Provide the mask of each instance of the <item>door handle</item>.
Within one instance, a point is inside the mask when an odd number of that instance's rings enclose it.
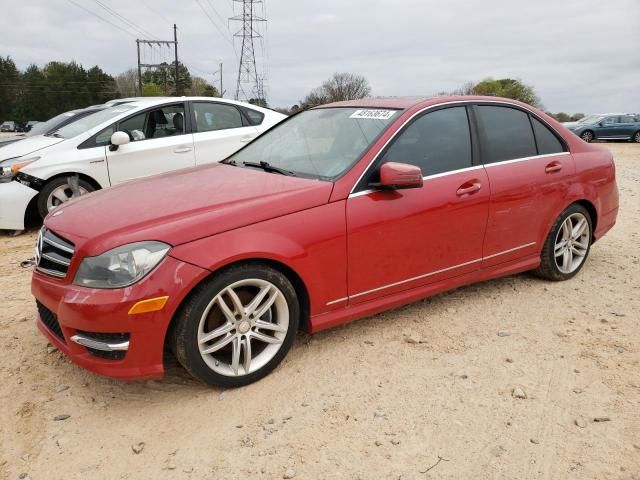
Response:
[[[192,147],[185,146],[181,146],[174,149],[174,153],[187,153],[191,151],[192,151]]]
[[[241,137],[240,140],[243,143],[247,143],[254,139],[256,137],[254,136],[244,136],[246,137]]]
[[[557,162],[550,162],[545,168],[545,172],[548,173],[552,173],[560,171],[563,168],[561,163]]]
[[[475,182],[469,185],[468,183],[464,184],[456,191],[456,195],[460,197],[466,195],[470,195],[475,193],[481,189],[481,184],[477,182]]]

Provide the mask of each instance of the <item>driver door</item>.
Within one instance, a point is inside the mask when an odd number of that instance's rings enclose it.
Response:
[[[119,122],[115,129],[129,134],[130,143],[119,146],[116,151],[108,147],[106,151],[108,169],[111,185],[115,185],[130,180],[194,166],[195,160],[192,135],[186,121],[185,108],[184,102],[156,107],[134,115]]]
[[[401,131],[381,155],[354,193],[348,198],[346,207],[347,229],[349,303],[354,304],[478,270],[481,264],[483,243],[487,221],[490,195],[487,175],[483,166],[473,166],[472,142],[466,106],[455,106],[429,112],[415,119]],[[421,167],[424,177],[423,188],[400,190],[370,190],[367,184],[377,181],[376,175],[380,165],[389,161],[412,164]]]

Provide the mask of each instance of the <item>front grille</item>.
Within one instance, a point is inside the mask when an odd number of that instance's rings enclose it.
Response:
[[[66,343],[65,339],[60,326],[57,319],[57,316],[44,305],[38,301],[36,301],[39,315],[42,322],[47,328],[50,331],[55,335],[61,340]]]
[[[90,338],[103,342],[116,343],[127,341],[131,338],[129,333],[110,333],[94,332],[78,331],[78,333]],[[106,359],[113,360],[120,360],[124,359],[127,352],[125,351],[106,351],[88,347],[85,346],[88,352],[95,356]]]
[[[35,255],[36,263],[36,269],[41,272],[48,275],[60,278],[65,278],[74,252],[74,244],[64,239],[45,227],[40,230],[37,238]]]

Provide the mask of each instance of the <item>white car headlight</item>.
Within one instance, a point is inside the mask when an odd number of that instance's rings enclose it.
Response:
[[[40,159],[40,156],[37,156],[28,158],[18,157],[10,158],[0,162],[0,182],[4,181],[8,181],[12,179],[15,174],[19,172],[23,168],[32,163]]]
[[[93,288],[103,288],[108,289],[125,287],[136,283],[154,269],[167,254],[171,247],[164,243],[156,241],[145,241],[128,244],[115,248],[95,257],[87,257],[83,259],[74,279],[73,284]]]

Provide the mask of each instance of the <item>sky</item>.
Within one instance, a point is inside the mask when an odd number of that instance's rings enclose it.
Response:
[[[640,0],[367,0],[266,0],[255,9],[269,20],[256,28],[263,37],[254,39],[258,74],[265,77],[266,96],[271,106],[282,107],[298,103],[309,91],[336,72],[351,72],[366,76],[375,96],[403,96],[430,95],[455,89],[465,83],[486,78],[516,78],[534,87],[547,112],[640,112]],[[192,73],[219,85],[219,63],[223,63],[223,86],[226,97],[234,97],[241,39],[232,36],[241,26],[226,19],[241,12],[241,3],[231,0],[6,0],[0,0],[0,56],[10,56],[22,70],[32,63],[42,66],[51,60],[79,62],[87,68],[97,64],[112,76],[136,66],[136,38],[173,39],[172,23],[178,26],[178,55]],[[143,60],[152,63],[173,58],[167,48],[143,50]]]

